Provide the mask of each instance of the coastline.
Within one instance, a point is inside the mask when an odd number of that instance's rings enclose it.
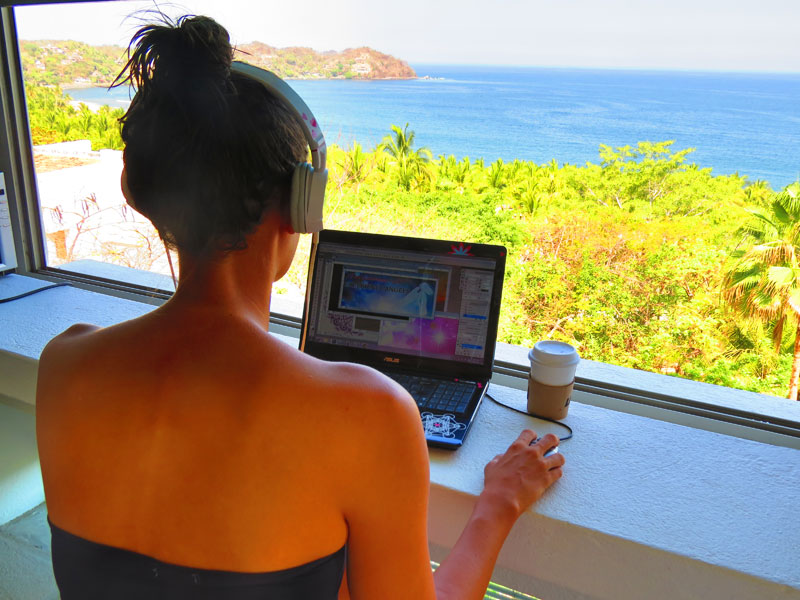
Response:
[[[96,112],[104,105],[102,104],[89,101],[85,101],[71,100],[70,105],[77,110],[80,110],[80,105],[86,105],[92,112]]]
[[[63,92],[64,91],[77,89],[100,88],[104,88],[108,89],[111,84],[107,84],[99,82],[72,82],[65,84],[57,84]]]
[[[496,68],[478,66],[417,67],[416,79],[371,79],[369,84],[346,84],[346,78],[299,77],[288,80],[325,126],[326,136],[346,147],[356,140],[364,147],[374,147],[393,125],[409,122],[419,145],[428,147],[434,155],[510,160],[519,159],[544,164],[555,158],[559,163],[581,164],[598,161],[598,145],[622,146],[644,140],[674,140],[674,149],[696,148],[689,160],[718,174],[747,173],[750,181],[764,180],[777,190],[798,179],[798,149],[785,134],[800,117],[794,97],[800,86],[795,75],[765,78],[723,74],[700,79],[691,74],[671,73],[663,77],[629,71]],[[124,108],[129,99],[127,90],[112,89],[110,93],[82,86],[63,91],[75,100]],[[763,116],[750,100],[750,91],[757,89]],[[702,96],[706,104],[699,110],[693,98]],[[694,96],[682,94],[689,88]]]
[[[354,81],[398,81],[441,79],[428,76],[398,77],[345,77],[341,76],[333,77],[324,77],[300,76],[298,77],[283,77],[282,79],[286,81],[343,81],[347,80]],[[96,82],[72,82],[57,84],[62,91],[89,89],[90,88],[102,88],[109,89],[112,83]]]
[[[288,81],[370,81],[405,81],[410,80],[425,79],[425,77],[413,76],[415,77],[332,77],[282,77],[283,80]]]

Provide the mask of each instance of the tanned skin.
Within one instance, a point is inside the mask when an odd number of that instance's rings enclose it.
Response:
[[[339,599],[482,599],[499,551],[515,520],[562,475],[563,455],[542,456],[558,440],[550,434],[532,446],[535,434],[527,430],[485,469],[485,488],[459,541],[434,575],[430,569],[427,536],[429,461],[417,406],[405,390],[376,371],[358,365],[324,362],[306,355],[267,334],[271,285],[287,271],[299,238],[278,214],[269,214],[248,240],[248,248],[201,260],[179,254],[181,280],[172,299],[145,316],[106,328],[76,324],[49,343],[41,357],[37,395],[37,434],[49,516],[56,526],[87,539],[145,554],[166,562],[208,569],[261,572],[290,568],[330,554],[348,544],[347,575]]]

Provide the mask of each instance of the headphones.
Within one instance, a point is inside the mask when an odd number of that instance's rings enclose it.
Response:
[[[311,111],[297,93],[284,81],[272,72],[242,62],[236,61],[231,64],[231,71],[247,77],[260,83],[289,109],[296,117],[304,133],[311,152],[312,163],[302,162],[297,164],[293,173],[290,198],[290,222],[293,230],[298,233],[315,233],[323,230],[323,213],[324,197],[328,174],[326,167],[326,159],[327,149],[323,134]]]

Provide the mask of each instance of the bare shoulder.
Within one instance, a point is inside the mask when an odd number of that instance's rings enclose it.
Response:
[[[286,367],[283,371],[285,377],[293,382],[294,388],[288,392],[293,397],[301,396],[339,427],[351,440],[374,444],[376,435],[386,432],[392,432],[392,439],[400,444],[407,443],[417,444],[422,431],[419,412],[415,402],[404,388],[389,378],[372,368],[352,363],[323,361],[300,352],[287,346]]]
[[[77,323],[72,325],[64,331],[56,336],[49,342],[47,346],[57,346],[63,343],[75,340],[101,329],[99,326],[85,323]]]
[[[99,326],[83,323],[79,323],[71,326],[67,329],[53,338],[44,348],[41,355],[40,361],[44,363],[48,363],[70,354],[75,348],[83,342],[93,333],[101,329]]]
[[[363,411],[375,412],[394,417],[406,413],[418,421],[419,415],[416,405],[406,390],[389,378],[372,368],[357,364],[342,362],[327,362],[302,354],[302,369],[314,374],[313,382],[315,386],[335,393],[346,405],[357,407]]]
[[[41,408],[48,398],[54,397],[63,387],[64,381],[74,370],[73,365],[76,357],[80,355],[88,337],[100,329],[98,326],[80,323],[72,326],[48,342],[41,354],[39,363],[37,389],[37,407]]]

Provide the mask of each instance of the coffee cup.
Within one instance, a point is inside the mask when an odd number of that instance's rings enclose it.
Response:
[[[552,340],[544,340],[536,343],[529,353],[530,371],[527,409],[530,414],[557,420],[564,419],[567,415],[575,378],[575,374],[580,358],[574,347],[566,343]]]

